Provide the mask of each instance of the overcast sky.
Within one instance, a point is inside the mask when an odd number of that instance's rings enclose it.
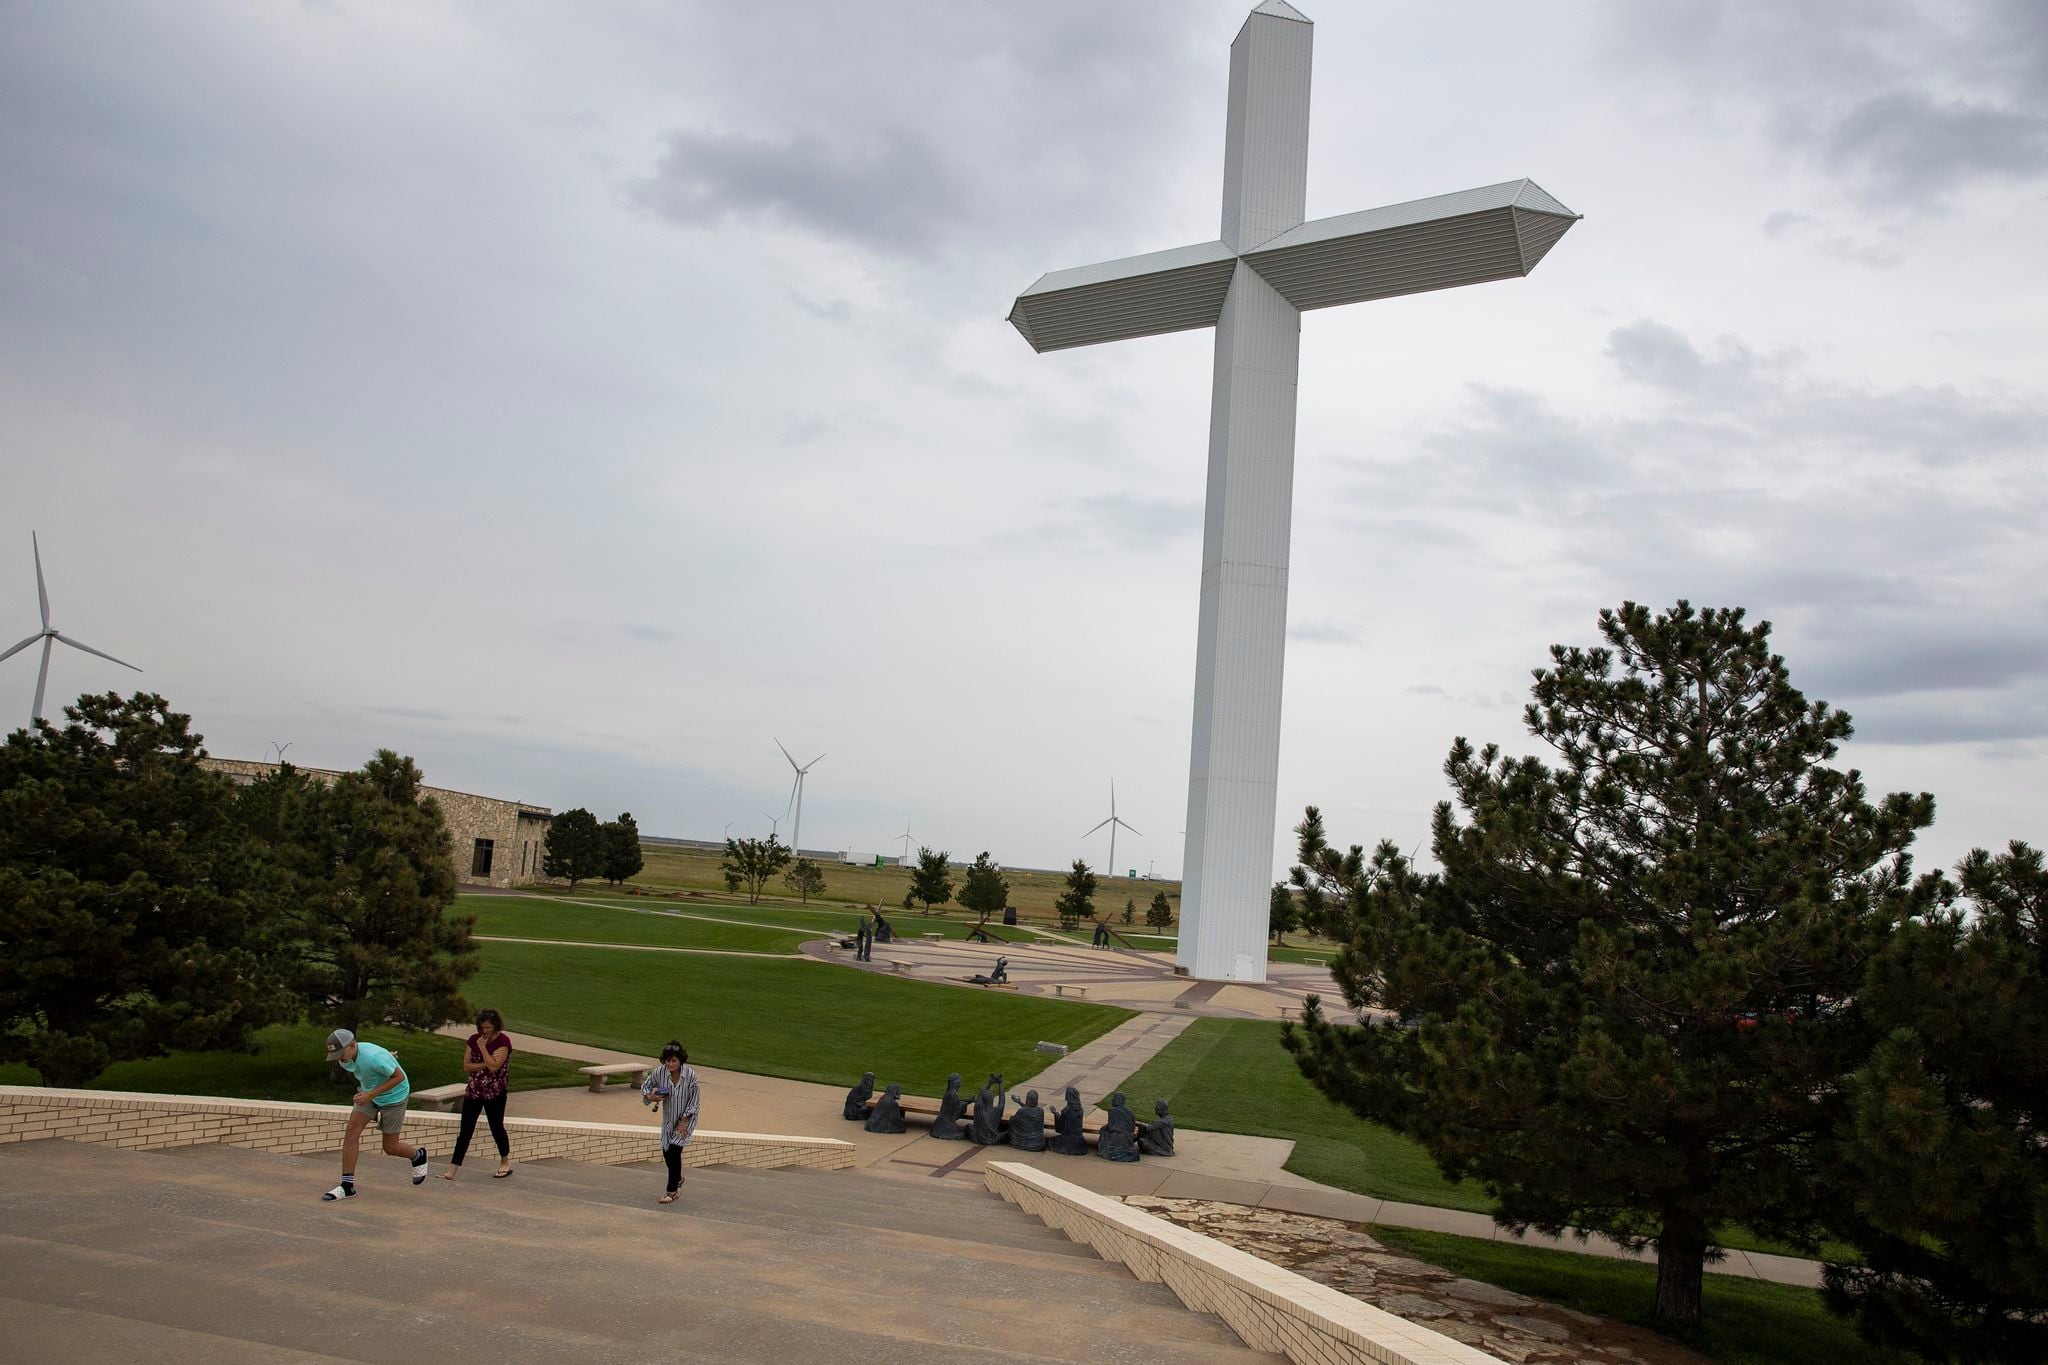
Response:
[[[809,760],[804,845],[896,851],[907,819],[918,842],[1040,867],[1107,851],[1078,837],[1119,799],[1119,863],[1178,875],[1185,809],[1212,337],[1200,331],[1037,357],[1002,318],[1040,272],[1216,237],[1232,4],[140,3],[0,3],[0,647],[36,627],[29,531],[40,533],[57,626],[148,671],[59,651],[50,696],[145,685],[192,714],[213,753],[353,767],[382,745],[415,755],[434,784],[637,817],[649,834],[764,833],[790,781],[773,735]],[[1519,709],[1551,642],[1592,643],[1600,606],[1688,598],[1770,619],[1796,684],[1856,717],[1845,757],[1878,789],[1932,790],[1940,811],[1923,862],[2013,838],[2048,841],[2048,306],[2048,8],[2039,3],[1303,3],[1317,24],[1308,206],[1312,218],[1528,175],[1585,217],[1528,279],[1305,315],[1279,825],[1320,802],[1340,840],[1421,842],[1454,735],[1530,750]],[[33,652],[0,663],[0,718],[26,719]]]

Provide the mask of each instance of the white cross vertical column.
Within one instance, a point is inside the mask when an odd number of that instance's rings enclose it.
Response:
[[[1237,261],[1217,324],[1179,964],[1197,978],[1263,981],[1273,850],[1286,616],[1300,313],[1243,260]],[[1279,0],[1253,11],[1232,47],[1221,239],[1240,254],[1300,225],[1304,219],[1312,24]]]

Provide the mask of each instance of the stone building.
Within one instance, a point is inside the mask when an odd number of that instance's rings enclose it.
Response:
[[[436,800],[451,838],[451,851],[458,880],[464,884],[505,888],[542,880],[541,865],[552,814],[548,807],[423,785],[422,796]],[[201,764],[244,785],[277,771],[277,763],[208,757]],[[341,775],[337,770],[300,767],[296,770],[328,783]]]

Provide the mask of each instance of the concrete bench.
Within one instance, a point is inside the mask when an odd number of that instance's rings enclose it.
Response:
[[[467,1090],[467,1083],[451,1084],[424,1090],[411,1090],[408,1101],[412,1107],[424,1110],[445,1112],[459,1109]]]
[[[944,941],[945,935],[940,932],[927,932],[920,935],[921,938],[928,941]]]
[[[1084,986],[1062,983],[1054,983],[1056,996],[1065,996],[1070,995],[1081,998],[1088,998],[1088,988]]]
[[[578,1067],[578,1071],[589,1077],[589,1090],[594,1093],[601,1092],[606,1088],[607,1078],[617,1076],[628,1077],[630,1084],[636,1087],[644,1083],[654,1069],[654,1064],[646,1062],[611,1064]]]

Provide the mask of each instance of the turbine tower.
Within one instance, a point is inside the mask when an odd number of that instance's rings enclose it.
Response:
[[[908,855],[908,848],[912,838],[911,829],[911,823],[907,818],[905,831],[899,837],[903,842],[903,851],[899,858],[899,866],[907,865]]]
[[[62,634],[51,625],[49,601],[40,561],[39,544],[32,531],[32,550],[34,557],[42,629],[0,654],[0,660],[5,660],[40,640],[42,644],[41,658],[32,706],[31,726],[41,718],[51,654],[54,643],[60,642],[77,649],[139,672],[138,667]]]
[[[1116,812],[1114,784],[1112,779],[1111,786],[1111,815],[1082,836],[1085,839],[1106,826],[1110,829],[1109,875],[1116,876],[1114,850],[1117,830],[1118,826],[1131,829],[1134,834],[1141,834],[1136,829],[1120,819]]]
[[[809,771],[826,755],[822,753],[808,764],[799,765],[786,748],[781,745],[778,737],[775,741],[794,771],[793,796],[794,822],[790,848],[793,856],[801,857],[800,845],[801,811],[804,781]]]

